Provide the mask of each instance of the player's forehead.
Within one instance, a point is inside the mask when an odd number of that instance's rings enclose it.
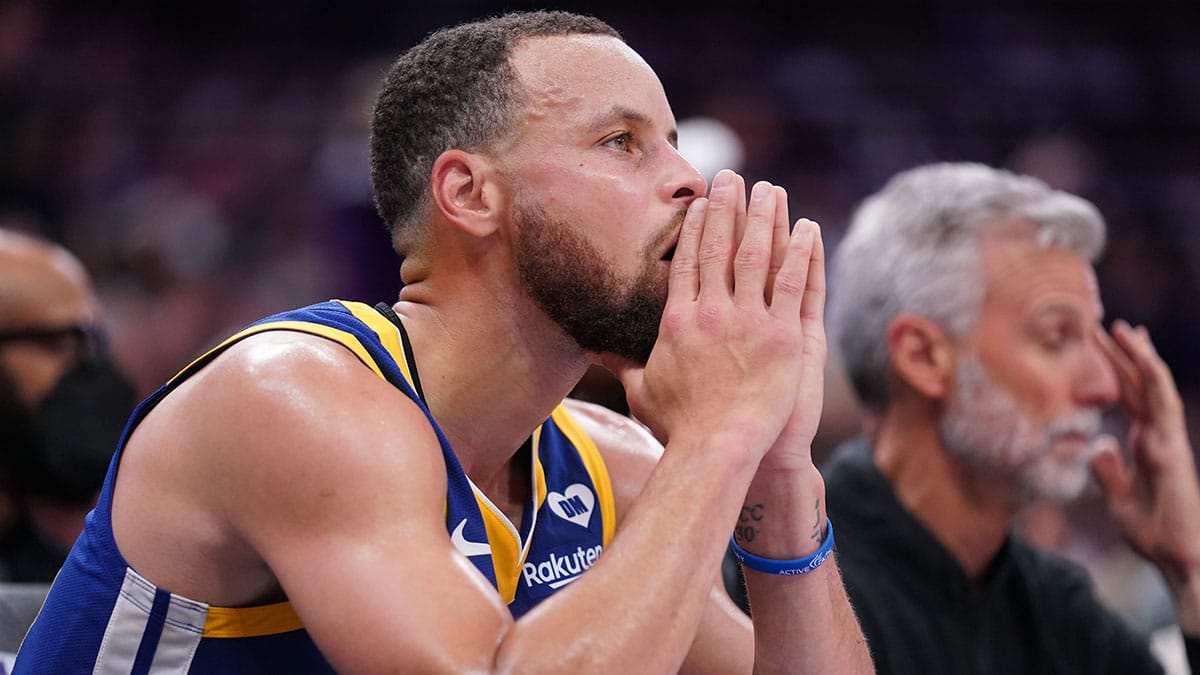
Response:
[[[569,35],[530,38],[517,45],[513,51],[512,60],[526,98],[527,115],[533,118],[565,116],[576,119],[593,118],[604,111],[619,109],[632,111],[653,121],[673,125],[673,119],[658,77],[640,55],[618,38],[601,35]]]

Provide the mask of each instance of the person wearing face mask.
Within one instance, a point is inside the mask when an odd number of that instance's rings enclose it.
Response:
[[[107,355],[100,330],[99,305],[84,267],[71,253],[58,245],[25,233],[0,228],[0,500],[0,582],[49,582],[53,579],[84,524],[85,515],[92,507],[125,421],[135,402],[133,387]]]

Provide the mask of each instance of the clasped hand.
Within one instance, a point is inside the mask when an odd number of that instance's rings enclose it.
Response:
[[[818,225],[802,218],[790,229],[785,190],[762,181],[754,185],[747,202],[743,178],[724,170],[715,177],[708,197],[690,203],[670,270],[668,295],[657,342],[643,371],[607,357],[605,364],[617,373],[625,387],[632,414],[649,427],[663,444],[681,434],[722,438],[732,444],[729,451],[742,450],[756,463],[773,447],[772,459],[782,465],[795,461],[811,464],[809,449],[820,416],[826,348],[823,320],[825,293],[824,252]]]

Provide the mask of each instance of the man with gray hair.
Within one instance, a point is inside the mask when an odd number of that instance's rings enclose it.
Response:
[[[935,164],[903,172],[860,206],[832,263],[831,332],[867,414],[866,436],[839,449],[824,468],[831,518],[839,524],[838,553],[848,588],[880,673],[1161,673],[1144,641],[1100,605],[1079,568],[1035,548],[1010,532],[1016,515],[1033,500],[1067,501],[1081,494],[1091,470],[1105,496],[1114,521],[1133,547],[1161,570],[1173,595],[1194,671],[1200,630],[1200,488],[1178,393],[1146,330],[1117,321],[1109,334],[1101,326],[1102,311],[1092,264],[1104,248],[1104,222],[1093,205],[1031,178],[976,164]],[[1119,402],[1130,419],[1127,463],[1115,438],[1099,434],[1102,411]]]

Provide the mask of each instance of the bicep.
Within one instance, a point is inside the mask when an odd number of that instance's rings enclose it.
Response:
[[[511,618],[493,588],[473,566],[453,549],[445,528],[446,475],[437,438],[419,409],[401,393],[354,363],[332,364],[335,368],[290,368],[285,397],[263,392],[240,397],[241,414],[265,420],[258,429],[228,432],[224,453],[236,472],[226,481],[238,501],[229,514],[231,524],[274,574],[314,641],[338,670],[358,672],[402,664],[416,671],[450,672],[488,668]]]

